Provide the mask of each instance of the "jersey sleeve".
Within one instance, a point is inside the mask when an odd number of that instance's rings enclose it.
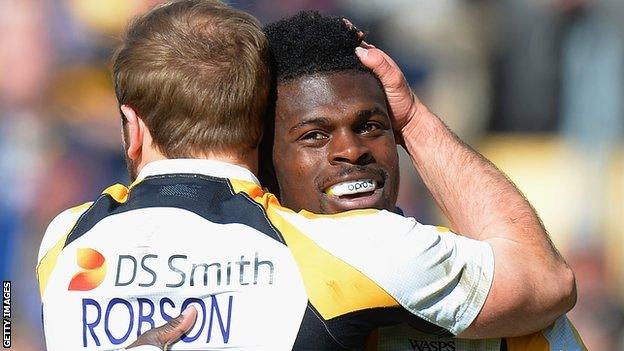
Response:
[[[42,239],[38,254],[38,262],[40,262],[45,254],[52,249],[57,242],[67,234],[70,229],[74,226],[78,219],[92,203],[90,202],[64,211],[55,217],[49,225]]]
[[[556,319],[554,323],[549,327],[542,331],[542,333],[549,343],[552,350],[588,351],[579,333],[565,314]]]
[[[39,250],[36,268],[36,274],[42,301],[47,281],[53,270],[58,256],[64,245],[65,239],[68,234],[83,213],[90,207],[92,203],[88,203],[66,210],[55,217],[48,227],[42,239]]]
[[[569,351],[588,351],[581,337],[573,325],[565,315],[556,319],[552,325],[545,329],[535,333],[524,336],[506,338],[506,342],[509,350],[516,350],[539,351],[545,350],[550,351],[564,350]]]
[[[390,295],[404,308],[413,314],[456,335],[465,330],[473,321],[483,306],[492,283],[495,257],[489,244],[457,235],[444,228],[420,224],[414,218],[406,218],[387,211],[360,210],[332,216],[300,215],[293,213],[284,213],[288,220],[318,245],[364,274]]]

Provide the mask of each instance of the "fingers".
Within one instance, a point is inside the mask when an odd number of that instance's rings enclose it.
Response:
[[[363,40],[362,41],[360,44],[360,46],[366,49],[376,48],[375,47],[375,46]]]
[[[353,25],[351,21],[345,18],[342,18],[343,21],[347,27],[348,28],[351,30],[355,30],[357,33],[359,41],[363,39],[365,35],[364,32],[363,32]]]
[[[368,44],[368,47],[356,47],[356,54],[364,65],[372,70],[379,78],[386,89],[398,89],[407,88],[407,83],[406,83],[402,73],[395,61],[382,51]]]
[[[155,346],[161,349],[166,349],[167,345],[178,340],[186,331],[190,330],[197,316],[197,311],[194,306],[189,306],[177,317],[171,320],[162,326],[147,331],[139,336],[139,338],[133,343],[126,348],[130,349],[144,345],[148,345]]]
[[[159,328],[156,328],[157,332],[157,337],[160,343],[165,346],[179,339],[186,331],[190,330],[194,323],[197,316],[197,311],[195,307],[189,306],[178,316]]]
[[[349,29],[353,29],[354,27],[354,26],[351,21],[346,18],[342,18],[342,19],[345,24]]]
[[[394,60],[384,52],[367,43],[363,42],[361,46],[355,49],[356,53],[363,65],[370,69],[379,79],[384,89],[390,110],[390,114],[393,126],[396,131],[401,131],[417,114],[419,106],[419,101],[413,93],[409,85],[402,72]],[[402,137],[397,137],[397,141],[401,142]]]

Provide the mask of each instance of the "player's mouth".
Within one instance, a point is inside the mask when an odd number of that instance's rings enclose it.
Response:
[[[380,208],[382,205],[382,192],[384,184],[383,180],[376,180],[368,178],[360,178],[336,183],[326,188],[324,192],[330,202],[338,210],[342,211],[354,209],[369,208]]]

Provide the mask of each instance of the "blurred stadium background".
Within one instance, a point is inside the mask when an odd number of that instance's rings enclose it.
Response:
[[[579,302],[570,315],[591,351],[624,350],[624,0],[236,0],[229,3],[258,17],[264,24],[303,9],[316,9],[329,14],[344,15],[369,33],[367,40],[386,50],[398,61],[418,95],[464,139],[506,171],[536,207],[553,238],[577,273]],[[120,143],[120,120],[109,76],[110,55],[128,18],[161,1],[147,0],[0,0],[0,181],[0,275],[13,281],[13,350],[43,350],[39,295],[34,275],[38,245],[48,222],[62,209],[91,200],[108,184],[127,181]],[[442,220],[404,154],[400,204],[406,212],[427,223]]]

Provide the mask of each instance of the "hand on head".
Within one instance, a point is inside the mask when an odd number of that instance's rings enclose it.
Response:
[[[398,138],[403,130],[407,124],[415,120],[419,112],[424,106],[411,90],[402,72],[394,60],[381,50],[363,41],[360,47],[356,47],[356,53],[363,65],[371,69],[380,80],[382,84],[387,97],[393,125]]]

